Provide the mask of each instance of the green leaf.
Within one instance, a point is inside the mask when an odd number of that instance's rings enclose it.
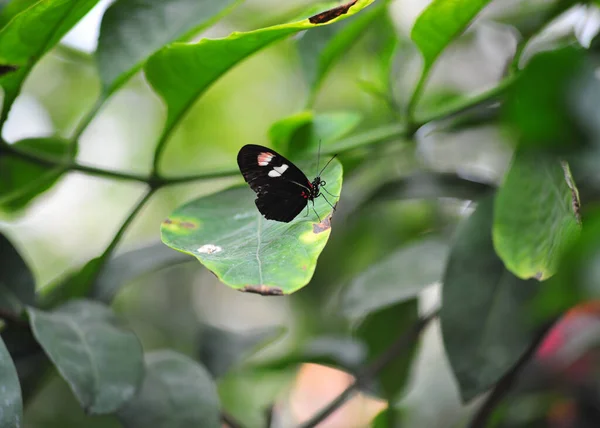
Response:
[[[294,157],[312,151],[316,151],[320,143],[324,146],[350,133],[360,122],[362,116],[353,112],[339,112],[316,114],[311,111],[304,111],[287,117],[274,123],[269,130],[269,138],[274,149],[290,157]]]
[[[366,344],[368,351],[368,360],[372,361],[386,351],[407,329],[412,327],[417,322],[418,314],[417,299],[411,299],[369,314],[361,323],[356,330],[356,335]],[[404,387],[407,381],[413,359],[417,349],[417,344],[406,349],[380,372],[377,379],[376,390],[380,389],[386,399],[392,401]]]
[[[206,325],[203,329],[200,342],[199,356],[200,360],[208,370],[213,378],[220,378],[232,368],[240,363],[245,359],[262,347],[280,337],[286,329],[275,327],[267,327],[254,329],[241,333],[225,330],[217,327]]]
[[[0,124],[4,123],[11,107],[19,92],[24,81],[37,61],[59,41],[99,0],[55,0],[53,1],[40,1],[25,9],[4,26],[0,32],[0,63],[21,66],[17,71],[0,77],[0,84],[4,89],[3,109],[0,118]]]
[[[46,312],[29,307],[28,310],[34,335],[61,375],[67,382],[85,411],[94,414],[112,413],[133,397],[142,381],[144,371],[142,346],[135,334],[119,326],[116,318],[108,307],[91,301],[74,300],[51,312]]]
[[[0,426],[4,427],[21,428],[23,417],[23,406],[21,394],[21,390],[18,376],[10,354],[3,341],[0,339],[0,390],[2,394],[2,400],[0,400]]]
[[[208,27],[227,13],[243,0],[223,0],[219,1],[207,0],[118,0],[109,7],[105,13],[102,21],[98,43],[97,53],[100,78],[105,92],[112,93],[119,87],[134,73],[140,69],[147,58],[168,43],[187,39]]]
[[[545,279],[554,274],[559,260],[564,251],[579,234],[580,228],[574,212],[573,201],[575,196],[565,176],[567,172],[557,158],[541,153],[518,151],[515,156],[511,167],[496,197],[494,214],[493,240],[496,251],[508,269],[517,276],[524,279],[530,278]]]
[[[493,197],[489,196],[480,201],[475,211],[458,228],[444,277],[442,293],[442,306],[440,316],[443,339],[450,364],[458,382],[462,400],[467,402],[492,386],[511,368],[526,350],[533,339],[533,322],[528,316],[529,305],[539,288],[539,282],[534,280],[525,281],[516,277],[507,270],[494,251],[491,234],[493,214]]]
[[[181,263],[191,260],[187,256],[181,253],[172,251],[161,243],[156,243],[133,250],[118,255],[110,260],[102,270],[91,291],[91,297],[104,303],[109,304],[120,290],[124,286],[132,280],[145,274],[159,270],[172,265]]]
[[[220,428],[220,405],[216,387],[209,374],[202,366],[185,356],[171,351],[156,351],[147,354],[145,358],[146,364],[146,374],[141,388],[136,396],[117,412],[117,417],[125,428],[185,428],[189,427]]]
[[[35,280],[29,268],[17,250],[3,234],[0,234],[0,309],[9,313],[20,314],[26,305],[34,304],[35,296]]]
[[[9,153],[10,154],[0,154],[0,208],[8,212],[13,212],[23,209],[38,196],[52,187],[64,173],[64,168],[38,164],[23,160]],[[43,156],[47,156],[56,159],[64,159],[68,151],[68,141],[56,138],[37,138],[21,140],[13,144],[15,148]]]
[[[425,9],[417,19],[411,31],[411,37],[423,55],[424,61],[424,70],[429,70],[438,57],[448,45],[466,29],[470,23],[476,16],[491,0],[433,0]]]
[[[310,83],[309,106],[313,104],[317,93],[329,72],[335,64],[352,46],[364,33],[367,28],[379,17],[386,12],[388,0],[383,0],[365,12],[335,25],[319,27],[305,33],[297,40],[302,65]]]
[[[391,125],[386,125],[356,134],[342,139],[322,148],[321,154],[325,154],[338,153],[389,141],[403,138],[408,134],[404,126],[399,124],[393,124]]]
[[[330,219],[331,208],[324,198],[318,197],[313,206],[323,222],[319,223],[314,212],[305,217],[302,213],[289,223],[278,222],[264,219],[255,206],[255,194],[247,185],[229,189],[210,196],[197,199],[177,209],[162,223],[161,230],[162,241],[171,248],[194,256],[225,284],[235,289],[263,294],[290,294],[305,286],[312,276],[316,266],[316,262],[330,235]],[[321,177],[327,182],[327,190],[333,194],[340,195],[342,180],[342,165],[334,159]],[[303,168],[306,172],[316,170],[314,163],[311,168]]]
[[[342,298],[342,310],[348,317],[357,318],[375,310],[379,310],[405,300],[411,299],[417,296],[424,288],[441,280],[448,250],[448,245],[444,242],[434,238],[427,238],[400,249],[355,278],[344,291]]]
[[[416,173],[387,182],[375,189],[369,198],[364,201],[363,206],[368,206],[374,202],[413,199],[426,199],[451,198],[469,200],[473,200],[477,199],[486,193],[493,189],[493,185],[475,180],[467,177],[462,177],[453,173],[440,173],[425,171],[418,171]]]
[[[308,19],[296,22],[278,25],[248,32],[234,33],[223,39],[204,39],[195,44],[174,43],[160,50],[150,57],[144,67],[147,79],[158,94],[162,97],[168,108],[167,118],[163,135],[169,134],[201,94],[213,83],[226,72],[242,60],[270,44],[299,32],[321,25],[327,25],[348,18],[371,4],[375,0],[358,0],[356,4],[350,8],[349,12],[323,24],[311,24]]]

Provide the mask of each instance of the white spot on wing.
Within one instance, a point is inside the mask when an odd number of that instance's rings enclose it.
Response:
[[[206,244],[196,250],[200,253],[208,254],[212,254],[217,253],[222,251],[222,248],[218,246],[211,244]]]
[[[276,178],[274,177],[279,177],[290,167],[286,164],[284,164],[278,167],[274,167],[273,170],[269,171],[268,175],[271,177]]]
[[[272,153],[264,152],[259,154],[257,158],[258,164],[260,166],[266,166],[270,163],[274,156]]]

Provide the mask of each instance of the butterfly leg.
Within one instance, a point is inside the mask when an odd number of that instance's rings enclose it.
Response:
[[[326,195],[321,194],[325,200],[330,206],[333,210],[334,212],[336,209],[336,207],[331,204],[327,199],[325,196]]]
[[[325,187],[323,187],[319,190],[323,190],[331,196],[337,198],[339,198],[340,195],[334,195],[327,191]]]
[[[307,209],[306,214],[305,213],[304,217],[307,217],[309,213],[310,208],[309,207],[308,202],[306,206]]]
[[[321,223],[321,221],[320,217],[317,212],[314,205],[314,201],[313,199],[312,204],[313,210],[318,218],[319,219],[319,223]]]

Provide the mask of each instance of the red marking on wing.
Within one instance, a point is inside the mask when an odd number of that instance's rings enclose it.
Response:
[[[259,153],[257,160],[259,164],[265,163],[268,164],[274,156],[272,153],[268,152],[262,152],[264,153]]]

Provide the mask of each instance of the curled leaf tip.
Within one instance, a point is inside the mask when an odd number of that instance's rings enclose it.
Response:
[[[280,296],[284,295],[283,290],[277,287],[271,287],[264,285],[259,285],[255,286],[251,285],[247,285],[240,290],[246,292],[253,293],[265,296]]]
[[[309,17],[309,22],[313,24],[320,24],[325,23],[334,19],[342,15],[347,13],[352,6],[357,3],[357,0],[353,0],[347,3],[333,8]]]

